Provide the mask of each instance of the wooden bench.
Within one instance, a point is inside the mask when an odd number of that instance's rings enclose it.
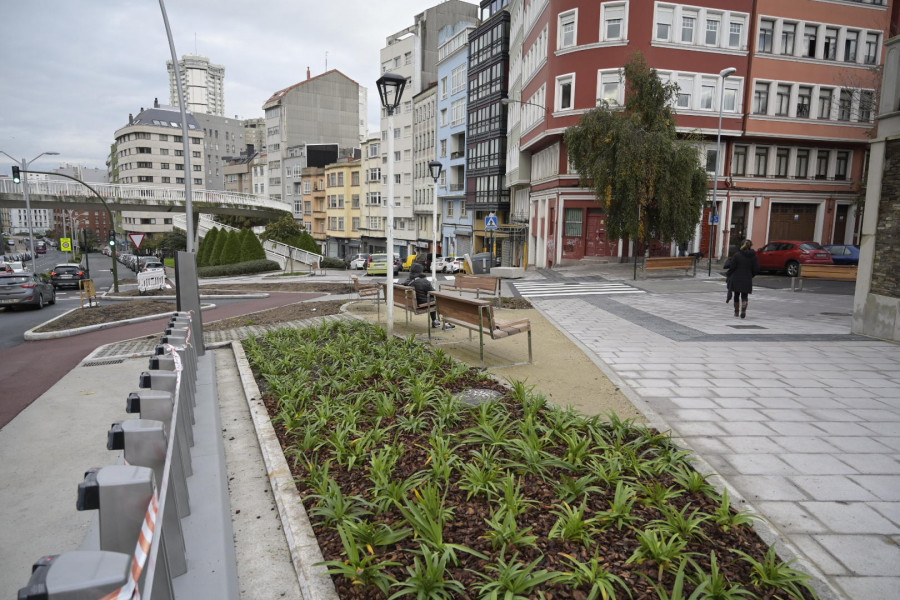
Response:
[[[682,257],[648,257],[644,259],[642,268],[643,272],[670,269],[685,269],[685,275],[688,271],[692,271],[692,276],[696,276],[696,258],[692,256],[686,256]]]
[[[440,291],[454,291],[472,293],[478,298],[482,295],[489,295],[499,299],[500,293],[500,278],[495,276],[466,274],[456,274],[453,284],[440,284]]]
[[[416,297],[416,292],[414,288],[397,284],[393,284],[393,305],[406,310],[406,322],[409,324],[410,314],[414,315],[427,314],[436,309],[436,305],[433,300],[427,303],[420,304]],[[387,283],[379,283],[378,285],[384,288],[384,298],[386,298]],[[429,319],[428,326],[430,335],[431,323]]]
[[[802,290],[803,280],[807,279],[818,280],[841,281],[856,281],[858,268],[856,265],[805,265],[801,264],[799,274],[791,279],[791,287],[792,291]],[[800,284],[795,289],[796,283]]]
[[[503,322],[496,319],[493,306],[490,301],[479,299],[474,299],[441,292],[431,292],[435,299],[437,312],[440,320],[468,329],[471,340],[473,331],[477,331],[479,335],[479,343],[481,366],[484,367],[484,339],[485,335],[495,340],[509,337],[521,333],[527,333],[528,341],[528,363],[520,362],[503,366],[510,366],[533,363],[531,325],[529,319],[523,319],[507,322]],[[432,334],[429,328],[429,339]]]

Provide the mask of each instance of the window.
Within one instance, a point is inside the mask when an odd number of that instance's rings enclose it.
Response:
[[[715,85],[712,85],[704,83],[701,87],[701,108],[709,110],[713,108],[713,99],[715,95]]]
[[[611,5],[611,3],[606,3],[602,5],[603,17],[602,33],[604,41],[619,40],[624,39],[625,35],[624,30],[625,5]]]
[[[731,22],[729,26],[729,48],[740,48],[742,44],[743,22]]]
[[[836,60],[837,56],[837,42],[838,30],[835,28],[829,27],[825,29],[824,50],[824,58],[827,60]]]
[[[137,161],[137,168],[152,168],[152,162],[143,162],[139,161],[138,163]]]
[[[755,159],[755,175],[759,177],[765,177],[767,174],[767,166],[769,149],[764,147],[762,148],[756,148]]]
[[[718,153],[716,149],[707,149],[706,156],[706,170],[708,173],[712,173],[716,172],[717,168],[717,155]]]
[[[818,29],[818,25],[806,25],[804,29],[804,55],[809,58],[814,58],[816,55],[816,50]]]
[[[147,147],[138,147],[137,149],[137,153],[142,154],[148,154],[152,153],[152,152],[151,148]]]
[[[774,21],[769,19],[762,19],[760,22],[760,26],[758,36],[758,52],[763,53],[772,53],[773,49]]]
[[[152,183],[154,178],[151,176],[138,176],[138,182],[143,183]]]
[[[567,208],[565,211],[565,236],[580,237],[582,236],[583,224],[583,210],[580,208]]]
[[[818,119],[831,119],[831,111],[833,90],[829,88],[821,88],[819,92],[819,100]]]
[[[796,117],[801,118],[808,118],[810,113],[810,109],[812,93],[812,88],[808,86],[801,86],[798,88],[797,109]]]
[[[864,62],[867,64],[873,65],[877,63],[877,55],[879,43],[879,33],[866,33],[866,52]]]
[[[746,173],[746,166],[747,146],[735,146],[733,152],[732,171],[732,175],[739,176],[744,176]]]
[[[656,39],[663,41],[671,41],[671,32],[674,19],[674,9],[669,7],[657,7],[656,26]]]
[[[193,180],[193,184],[196,185],[202,185],[202,178],[194,178]]]
[[[439,156],[442,157],[446,157],[447,155],[447,140],[445,139],[441,139],[440,142],[440,152]]]
[[[692,16],[682,16],[681,37],[681,41],[685,43],[693,43],[694,39],[696,23],[696,18]]]
[[[556,110],[560,111],[565,110],[570,110],[573,108],[574,94],[574,73],[556,78]]]
[[[613,106],[620,104],[621,79],[618,72],[599,72],[598,79],[600,88],[598,91],[598,97],[601,101],[605,101],[608,105]]]
[[[406,65],[408,65],[412,63],[412,52],[406,52],[404,55],[404,61]]]
[[[359,186],[360,184],[360,176],[359,171],[353,171],[351,174],[351,185],[354,186]]]
[[[691,108],[691,99],[694,82],[693,78],[683,77],[679,79],[678,84],[679,88],[676,102],[678,107],[683,108]]]
[[[719,42],[719,31],[720,21],[716,19],[707,19],[706,24],[706,36],[705,43],[710,46],[718,46]]]
[[[159,150],[160,155],[169,155],[169,150],[164,148]]]
[[[835,180],[847,180],[847,175],[850,152],[845,150],[843,151],[837,151],[836,155],[835,170]]]
[[[829,151],[825,150],[817,150],[816,169],[816,179],[827,179],[827,175],[829,159]]]
[[[737,108],[736,106],[737,102],[737,88],[727,88],[724,90],[723,109],[724,111],[735,112]]]
[[[859,36],[859,32],[855,31],[847,31],[845,34],[843,60],[847,62],[857,62],[857,56]]]
[[[871,122],[874,103],[874,92],[866,90],[860,92],[859,119],[858,117],[859,122]]]
[[[808,177],[809,163],[809,150],[805,149],[798,149],[797,151],[795,177],[799,179],[804,179]]]
[[[776,155],[775,176],[778,177],[786,178],[788,174],[788,166],[790,154],[790,148],[777,148]]]
[[[791,86],[787,84],[778,84],[776,91],[776,107],[775,114],[781,116],[787,116],[789,112],[790,102]]]
[[[838,120],[843,121],[849,121],[850,119],[852,103],[852,92],[849,90],[841,90],[839,99],[838,116]]]
[[[203,166],[201,165],[192,165],[192,170],[196,172],[202,172],[203,168]]]
[[[171,178],[169,177],[162,177],[161,179],[161,183],[171,183]]]
[[[452,88],[451,93],[456,94],[465,90],[467,81],[467,65],[463,64],[454,69],[451,74],[452,82]]]
[[[781,53],[787,55],[793,55],[795,51],[796,23],[790,23],[786,22],[782,24],[781,47]]]
[[[570,11],[559,15],[558,26],[558,49],[573,47],[576,45],[576,38],[577,34],[576,27],[577,11]]]
[[[754,114],[767,114],[768,108],[769,82],[759,82],[755,84],[754,97]]]

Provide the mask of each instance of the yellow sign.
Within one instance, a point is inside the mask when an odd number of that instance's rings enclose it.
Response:
[[[64,252],[69,252],[72,250],[71,243],[71,238],[60,238],[60,250]]]

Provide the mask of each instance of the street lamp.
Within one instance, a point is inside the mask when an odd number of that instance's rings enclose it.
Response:
[[[431,265],[432,269],[432,279],[433,285],[436,285],[436,275],[437,235],[437,226],[438,180],[442,171],[442,163],[438,161],[432,161],[428,163],[429,172],[435,183],[434,190],[432,230],[433,243]]]
[[[394,267],[393,254],[393,219],[394,197],[394,159],[393,155],[394,149],[393,115],[401,100],[402,94],[406,85],[406,79],[402,76],[392,73],[388,73],[379,78],[376,82],[382,106],[387,112],[388,118],[387,147],[387,176],[388,184],[387,195],[386,230],[387,262],[390,274],[386,287],[386,303],[387,333],[390,337],[393,332],[393,271]]]
[[[42,156],[47,155],[59,155],[59,153],[50,151],[42,153],[27,162],[24,158],[19,161],[8,154],[4,151],[0,150],[0,152],[18,164],[19,168],[23,173],[22,181],[23,191],[26,207],[26,214],[28,226],[30,243],[30,250],[32,266],[32,273],[36,274],[35,253],[34,241],[33,218],[30,205],[30,200],[28,186],[28,174],[27,172],[29,165]]]
[[[724,85],[726,78],[735,73],[737,69],[732,67],[721,70],[719,74],[722,81],[720,96],[716,145],[716,162],[714,166],[714,176],[713,195],[712,210],[710,219],[709,240],[709,253],[708,276],[711,276],[713,253],[713,232],[714,222],[717,216],[717,203],[718,173],[721,154],[720,143],[722,124],[722,118],[724,103]],[[725,161],[722,162],[724,168]]]

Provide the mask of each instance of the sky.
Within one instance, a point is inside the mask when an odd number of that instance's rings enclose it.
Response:
[[[65,164],[103,169],[116,130],[126,125],[129,113],[136,114],[158,98],[161,104],[169,104],[169,82],[166,62],[171,56],[159,0],[28,0],[3,3],[3,31],[0,47],[0,149],[16,159],[29,161],[44,151],[59,152],[59,156],[44,156],[30,165],[37,170],[51,170]],[[313,76],[335,68],[368,89],[369,132],[379,129],[379,101],[375,82],[380,75],[380,51],[387,37],[413,24],[414,16],[443,0],[273,0],[264,4],[239,0],[164,0],[177,57],[196,53],[225,68],[225,116],[244,119],[263,117],[262,104],[275,92],[305,80],[308,66]],[[0,174],[9,174],[13,162],[0,154]]]

